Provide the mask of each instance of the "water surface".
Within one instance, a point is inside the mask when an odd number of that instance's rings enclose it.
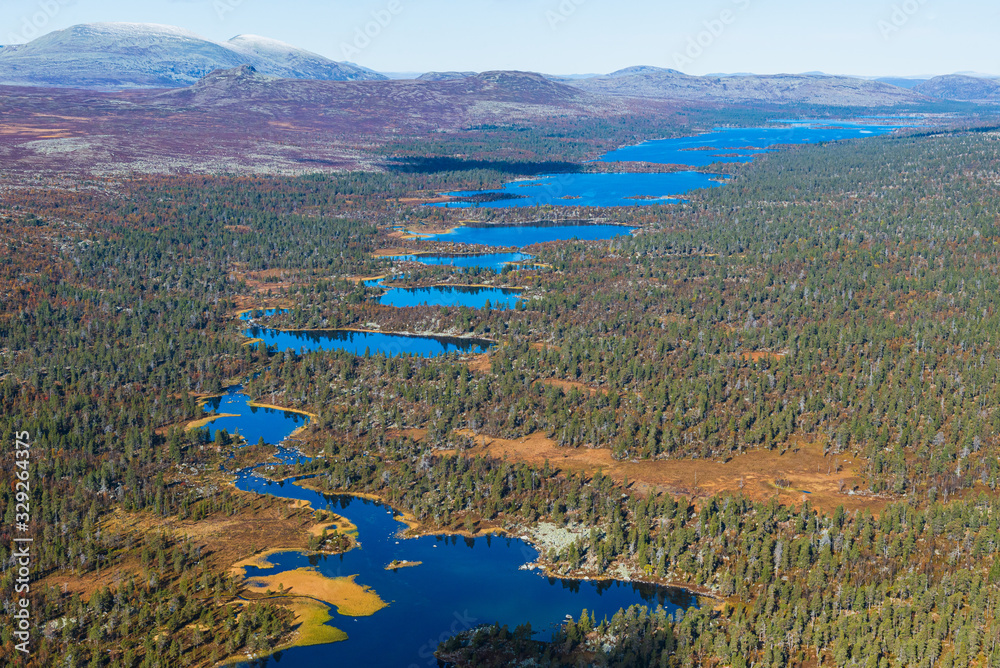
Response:
[[[459,227],[450,232],[427,236],[428,240],[502,247],[524,247],[532,244],[573,239],[584,240],[604,240],[630,234],[633,228],[617,225],[583,225],[576,224],[544,226],[529,225],[517,226]]]
[[[349,634],[346,641],[321,646],[293,648],[247,665],[307,667],[324,666],[365,666],[389,668],[438,665],[432,654],[440,641],[480,624],[501,623],[512,627],[529,621],[540,639],[549,639],[553,629],[569,615],[577,617],[584,608],[601,620],[632,604],[662,605],[669,612],[697,605],[697,599],[683,590],[615,581],[573,581],[547,577],[521,567],[538,559],[538,552],[523,539],[500,537],[464,538],[445,535],[402,540],[397,534],[406,526],[396,520],[394,510],[382,504],[345,495],[325,495],[289,481],[277,483],[258,476],[251,466],[236,472],[236,486],[240,490],[309,502],[314,509],[328,509],[351,520],[358,528],[358,547],[342,555],[309,555],[295,550],[270,556],[271,569],[247,568],[250,577],[310,566],[331,577],[356,576],[356,582],[373,588],[389,606],[369,617],[344,617],[331,607],[331,624]],[[287,411],[251,408],[239,385],[205,404],[205,412],[216,410],[241,414],[239,418],[219,418],[215,424],[246,436],[249,442],[261,438],[270,443],[281,443],[309,417]],[[309,460],[294,450],[279,446],[277,455],[285,463]],[[418,566],[388,571],[384,567],[393,561],[423,562]]]
[[[512,208],[545,205],[613,207],[677,203],[677,197],[697,189],[723,186],[719,175],[688,171],[671,173],[587,173],[552,175],[509,183],[497,191],[462,191],[446,193],[454,197],[508,196],[514,198],[479,202],[449,202],[427,205],[448,208],[486,207],[491,208]]]
[[[271,308],[267,309],[257,309],[240,313],[240,319],[249,322],[265,317],[268,317],[280,314],[289,313],[288,309]]]
[[[376,332],[359,332],[346,330],[286,331],[251,326],[244,333],[246,337],[262,340],[267,347],[283,351],[288,350],[299,353],[335,350],[344,350],[360,356],[382,354],[392,357],[411,355],[423,357],[434,357],[448,353],[479,353],[488,351],[491,343],[480,339],[469,339],[453,337],[392,334]]]
[[[506,265],[514,265],[530,261],[534,256],[528,254],[514,252],[516,253],[495,253],[473,254],[410,255],[388,256],[382,259],[400,261],[409,261],[434,266],[449,266],[465,270],[474,269],[485,269],[500,272]]]
[[[240,489],[311,501],[316,508],[327,508],[350,519],[358,528],[361,547],[342,555],[318,557],[292,552],[270,557],[275,569],[248,569],[248,576],[261,575],[310,566],[331,577],[357,575],[356,582],[369,586],[391,605],[369,617],[346,617],[331,609],[331,624],[349,634],[346,641],[317,647],[292,648],[269,660],[265,665],[284,666],[363,666],[375,668],[401,668],[438,665],[433,656],[439,642],[460,631],[495,622],[513,627],[530,621],[538,639],[549,640],[554,626],[570,615],[577,618],[584,608],[601,620],[632,604],[661,605],[670,612],[697,605],[695,597],[678,590],[619,582],[564,581],[519,568],[537,559],[537,551],[521,539],[496,537],[472,539],[440,536],[402,540],[396,535],[405,526],[393,519],[394,512],[384,505],[348,496],[326,497],[289,483],[280,486],[250,474],[239,481]],[[422,561],[422,565],[386,572],[385,566],[393,561]]]
[[[446,193],[454,197],[477,198],[482,201],[432,204],[428,206],[505,208],[545,205],[614,207],[632,205],[665,204],[679,201],[676,197],[697,189],[724,186],[718,175],[692,171],[670,173],[592,173],[551,175],[508,183],[499,191],[466,191]],[[745,163],[779,145],[808,144],[879,136],[903,127],[915,127],[918,122],[909,125],[865,123],[850,120],[810,119],[777,120],[781,127],[720,128],[699,135],[650,141],[612,151],[599,158],[600,163],[643,162],[701,167],[717,163]]]
[[[292,411],[251,406],[250,397],[243,392],[243,387],[238,385],[228,388],[224,395],[207,399],[202,407],[206,414],[217,413],[237,416],[217,418],[203,428],[211,434],[220,429],[243,437],[247,444],[256,445],[261,438],[265,443],[274,445],[280,444],[297,429],[308,424],[310,419],[307,415]],[[278,454],[280,459],[286,463],[308,460],[286,449],[280,448]]]
[[[489,308],[503,310],[514,308],[520,299],[520,291],[500,288],[453,286],[434,286],[423,288],[384,288],[388,291],[379,298],[379,304],[396,307],[408,307],[428,305],[435,306],[457,307],[462,306],[475,309]]]
[[[818,143],[858,138],[868,138],[889,133],[901,126],[869,125],[851,122],[820,122],[802,119],[789,121],[787,127],[763,128],[718,128],[714,131],[694,136],[649,141],[638,145],[626,147],[610,152],[599,159],[603,162],[625,162],[632,161],[693,166],[705,166],[715,163],[744,163],[752,161],[755,156],[773,151],[775,146],[784,145]]]

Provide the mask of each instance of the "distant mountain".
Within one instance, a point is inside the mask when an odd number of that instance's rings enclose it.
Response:
[[[534,104],[560,104],[585,101],[591,96],[573,87],[551,80],[540,74],[530,72],[512,71],[489,71],[452,81],[454,85],[462,84],[469,94],[486,95],[498,101],[523,102]]]
[[[651,67],[630,67],[605,76],[579,80],[563,80],[563,82],[591,93],[627,97],[691,100],[731,104],[764,103],[786,104],[797,103],[843,106],[886,106],[917,102],[923,99],[920,94],[881,82],[849,77],[820,75],[740,75],[721,77],[690,76],[675,70]]]
[[[411,80],[419,78],[425,72],[397,72],[383,71],[381,72],[387,79],[394,80]]]
[[[342,82],[286,79],[269,76],[251,66],[244,66],[214,71],[190,87],[155,94],[150,101],[157,105],[188,107],[239,107],[242,114],[260,112],[270,115],[281,114],[296,117],[314,117],[316,113],[327,119],[348,114],[357,122],[385,124],[397,127],[415,125],[422,131],[453,127],[454,118],[465,112],[471,112],[470,123],[480,115],[474,111],[480,104],[489,107],[493,120],[544,116],[554,110],[566,111],[573,109],[580,111],[612,105],[575,88],[551,81],[538,74],[512,71],[498,71],[440,80],[403,80]],[[493,110],[497,102],[507,103],[510,107]]]
[[[913,89],[929,79],[923,78],[889,77],[879,77],[874,80],[904,89]]]
[[[545,74],[546,78],[557,80],[565,80],[582,79],[598,77],[603,75],[596,73],[587,73],[585,74],[569,74],[557,75]]]
[[[476,72],[464,72],[449,71],[445,72],[427,72],[415,78],[422,81],[443,81],[467,78],[468,77],[477,74]]]
[[[339,63],[312,52],[297,48],[274,39],[252,35],[239,35],[227,41],[225,45],[233,49],[254,56],[248,63],[264,74],[283,78],[349,81],[356,80],[381,80],[387,77],[371,70],[351,63]]]
[[[634,76],[641,76],[646,75],[650,76],[667,75],[676,75],[687,76],[677,70],[648,66],[632,66],[611,73],[605,76],[609,78],[616,78]]]
[[[984,102],[991,103],[1000,101],[1000,80],[957,74],[935,77],[917,86],[914,90],[929,97],[959,101]]]
[[[0,51],[0,84],[7,85],[117,89],[189,86],[214,70],[251,65],[262,74],[287,78],[310,78],[332,80],[369,80],[386,78],[370,70],[338,62],[278,41],[251,35],[238,36],[224,43],[216,43],[184,29],[166,25],[127,23],[95,23],[80,25],[46,34],[24,45],[9,46]]]
[[[981,78],[994,79],[999,78],[994,74],[990,74],[973,71],[960,71],[952,74],[961,75],[974,77]]]

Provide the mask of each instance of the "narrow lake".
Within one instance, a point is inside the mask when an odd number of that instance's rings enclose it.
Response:
[[[545,226],[531,225],[472,227],[463,226],[446,233],[424,236],[435,241],[519,248],[538,243],[575,239],[584,240],[603,240],[630,234],[633,228],[617,225],[585,225],[574,224]],[[417,261],[424,261],[421,255]]]
[[[661,605],[670,612],[698,605],[697,598],[684,590],[616,581],[574,581],[547,577],[519,567],[537,560],[538,552],[521,538],[434,536],[402,540],[397,534],[406,526],[396,520],[394,511],[383,504],[344,495],[324,495],[291,482],[275,483],[258,476],[252,467],[236,472],[238,489],[290,499],[309,501],[315,509],[329,509],[357,525],[359,546],[343,555],[322,556],[290,551],[268,557],[273,568],[247,568],[248,576],[265,575],[305,567],[313,568],[330,577],[356,576],[357,583],[371,587],[389,606],[368,617],[343,616],[332,607],[330,624],[348,633],[348,640],[326,645],[290,649],[243,666],[362,666],[394,668],[438,665],[433,653],[440,641],[457,632],[479,625],[497,622],[512,627],[529,621],[541,640],[550,638],[553,628],[568,615],[577,617],[584,608],[601,620],[632,604]],[[240,386],[206,403],[204,410],[234,413],[240,417],[219,418],[206,428],[238,432],[254,444],[261,438],[276,446],[310,418],[287,411],[251,407]],[[285,462],[308,460],[294,451],[278,446],[279,458]],[[415,567],[385,570],[392,561],[423,562]]]
[[[492,343],[484,340],[452,337],[393,334],[374,332],[361,332],[345,330],[285,331],[253,326],[244,331],[244,335],[252,339],[259,339],[268,347],[279,351],[308,352],[336,350],[344,350],[356,355],[371,355],[382,354],[393,357],[408,355],[432,357],[448,353],[480,353],[488,350]]]
[[[426,206],[467,208],[472,207],[505,208],[545,205],[566,206],[596,206],[613,207],[676,203],[677,197],[698,189],[719,187],[726,184],[718,175],[692,171],[669,173],[606,173],[556,174],[506,183],[501,191],[464,191],[444,193],[467,201],[430,204]],[[612,151],[598,158],[598,163],[643,162],[701,167],[717,163],[751,162],[755,156],[772,151],[776,146],[827,142],[880,136],[901,128],[919,126],[918,118],[911,124],[866,123],[850,120],[809,119],[774,120],[776,127],[740,128],[719,128],[699,135],[650,141]]]
[[[269,308],[271,309],[258,309],[246,311],[239,315],[240,319],[249,322],[263,317],[267,317],[285,313],[287,313],[288,309]]]
[[[445,254],[437,255],[429,254],[388,256],[381,258],[387,260],[416,262],[431,266],[449,266],[465,270],[478,269],[500,271],[507,265],[513,265],[527,262],[533,259],[532,255],[516,252],[512,253],[453,254]]]
[[[678,196],[700,188],[710,188],[722,186],[718,175],[695,172],[677,172],[673,173],[585,173],[552,175],[540,178],[511,182],[498,191],[462,191],[446,193],[451,196],[461,198],[505,197],[489,201],[435,203],[427,206],[450,208],[472,208],[476,207],[509,208],[548,205],[614,207],[674,203]]]
[[[638,145],[626,147],[608,153],[599,159],[603,162],[646,162],[664,164],[676,164],[699,167],[717,163],[751,162],[755,156],[772,151],[774,146],[819,143],[848,139],[867,138],[883,135],[902,127],[898,125],[869,125],[852,122],[835,121],[826,124],[807,120],[790,120],[785,127],[765,128],[719,128],[714,131],[694,136],[649,141]]]
[[[462,306],[475,309],[489,308],[503,310],[514,308],[520,299],[520,291],[507,289],[458,286],[435,286],[424,288],[387,288],[387,292],[379,298],[379,304],[396,307],[408,307],[428,305],[435,306],[457,307]]]
[[[309,417],[300,413],[250,405],[250,399],[242,390],[242,386],[229,387],[224,395],[207,399],[202,407],[206,414],[218,413],[237,417],[219,417],[206,426],[211,435],[218,429],[243,436],[248,444],[257,444],[261,438],[267,444],[279,444],[295,430],[308,424]],[[294,463],[288,452],[281,452],[281,458],[289,463]]]

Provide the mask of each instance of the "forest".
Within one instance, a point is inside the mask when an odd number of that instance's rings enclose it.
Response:
[[[200,666],[272,651],[295,636],[292,613],[280,604],[251,598],[229,568],[265,545],[224,546],[180,527],[269,515],[306,548],[305,515],[235,489],[219,464],[258,452],[224,433],[184,428],[202,414],[198,401],[243,380],[250,397],[319,415],[298,438],[312,463],[271,467],[275,479],[311,474],[320,491],[371,494],[412,515],[429,531],[478,535],[490,528],[518,535],[541,522],[572,528],[579,538],[563,550],[541,548],[550,574],[581,578],[626,573],[631,579],[690,588],[704,604],[675,616],[641,606],[598,620],[584,610],[548,643],[534,638],[529,627],[482,626],[442,642],[438,656],[458,666],[506,665],[531,659],[546,666],[1000,666],[1000,340],[1000,203],[997,131],[954,130],[785,148],[749,163],[709,166],[734,178],[726,187],[695,192],[683,204],[624,208],[446,209],[419,206],[437,191],[494,188],[510,174],[531,174],[584,155],[540,148],[519,165],[450,158],[477,140],[487,155],[496,136],[394,146],[399,169],[292,177],[158,176],[59,182],[4,180],[1,185],[0,432],[6,445],[25,430],[32,435],[35,647],[25,666]],[[457,249],[396,230],[566,220],[626,224],[636,232],[607,241],[565,241],[527,247],[539,263],[471,274],[378,256]],[[371,329],[482,336],[498,343],[487,356],[454,354],[432,359],[282,351],[245,345],[239,311],[263,306],[289,309],[263,321],[277,329]],[[384,274],[393,286],[472,283],[525,289],[523,305],[510,311],[427,306],[399,309],[376,302],[383,289],[357,280]],[[752,455],[780,463],[770,480],[668,485],[652,473],[672,466],[735,467]],[[0,469],[0,590],[12,591],[13,467]],[[804,448],[817,452],[834,487],[821,494],[800,494],[802,471],[781,468]],[[572,467],[495,448],[531,436],[589,466]],[[525,150],[560,139],[527,132]],[[4,630],[0,654],[14,657],[14,638]],[[855,468],[838,483],[837,465],[849,460]]]

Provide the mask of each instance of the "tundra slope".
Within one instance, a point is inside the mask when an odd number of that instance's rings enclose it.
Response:
[[[87,172],[96,174],[245,171],[251,173],[297,173],[315,170],[373,168],[380,162],[379,151],[390,142],[403,138],[460,133],[478,125],[547,125],[563,119],[577,123],[590,119],[619,118],[633,113],[659,118],[677,109],[663,101],[634,101],[596,96],[527,72],[490,72],[450,81],[327,81],[282,79],[266,76],[249,66],[215,71],[188,89],[106,92],[0,86],[0,111],[6,123],[0,135],[0,156],[9,170]]]
[[[619,96],[741,104],[764,102],[778,104],[808,104],[863,107],[904,105],[926,102],[927,98],[917,93],[882,82],[840,76],[779,74],[775,75],[741,75],[724,77],[692,76],[670,69],[642,66],[623,69],[605,76],[582,79],[559,79],[565,83],[591,93]]]

